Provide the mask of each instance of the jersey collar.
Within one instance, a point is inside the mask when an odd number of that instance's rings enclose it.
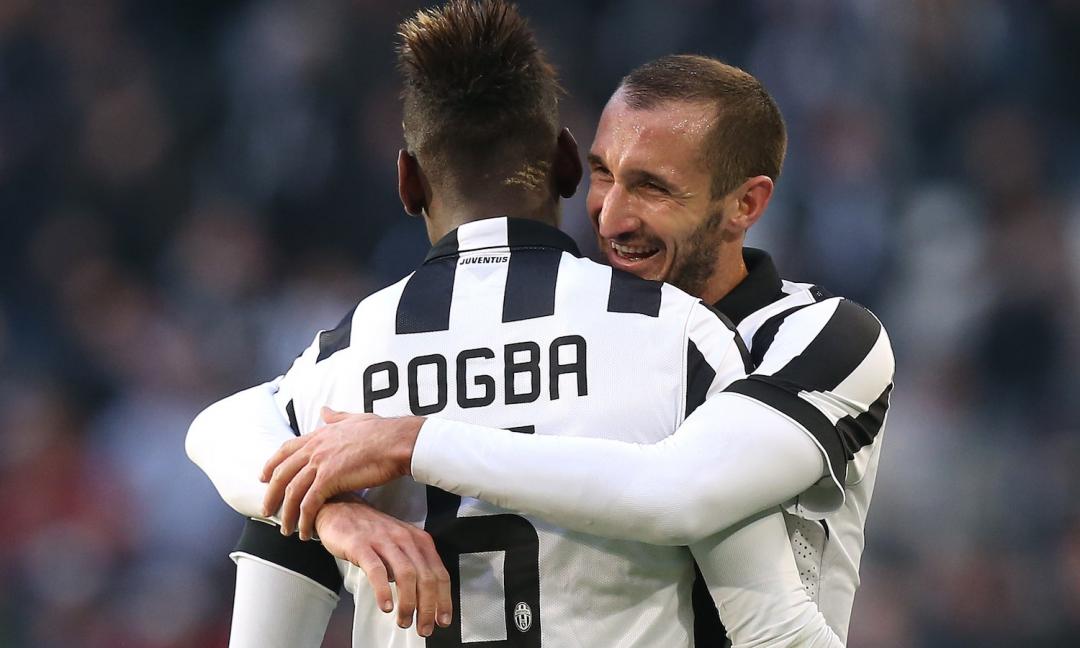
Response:
[[[466,223],[448,233],[433,246],[426,257],[424,263],[470,251],[497,248],[507,248],[511,250],[523,248],[550,248],[564,251],[581,258],[581,254],[572,238],[555,227],[534,220],[508,217],[504,217],[489,218]]]
[[[751,314],[783,297],[781,280],[771,257],[764,251],[753,248],[743,248],[743,257],[749,274],[726,295],[713,305],[736,324]]]

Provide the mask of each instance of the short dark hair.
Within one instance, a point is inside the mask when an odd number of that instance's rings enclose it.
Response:
[[[707,134],[703,153],[705,166],[712,172],[712,195],[717,198],[733,190],[749,177],[764,175],[776,180],[780,174],[786,150],[786,129],[777,104],[757,79],[743,70],[712,58],[696,55],[669,55],[643,65],[630,72],[621,82],[620,89],[628,106],[634,109],[650,109],[670,101],[713,103],[717,111],[717,121]]]
[[[450,174],[459,179],[470,172],[475,177],[493,172],[511,175],[547,162],[554,149],[559,123],[557,101],[561,91],[554,68],[548,63],[527,23],[514,5],[503,0],[452,0],[438,7],[421,10],[399,26],[398,65],[403,78],[403,119],[405,140],[409,151],[423,159],[428,173]]]

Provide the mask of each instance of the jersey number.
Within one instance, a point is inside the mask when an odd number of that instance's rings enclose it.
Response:
[[[439,629],[426,641],[429,648],[541,648],[539,567],[539,542],[536,530],[529,521],[518,515],[504,514],[458,517],[461,497],[428,485],[426,490],[428,514],[425,529],[433,538],[438,552],[450,575],[454,607],[452,624],[447,628]],[[460,555],[469,553],[504,551],[504,608],[507,638],[500,641],[462,642]]]

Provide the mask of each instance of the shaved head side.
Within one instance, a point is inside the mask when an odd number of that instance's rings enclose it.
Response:
[[[420,11],[399,26],[398,66],[403,78],[403,124],[407,149],[420,160],[426,172],[435,180],[448,179],[459,189],[468,190],[471,183],[490,187],[493,179],[507,186],[516,184],[529,185],[532,178],[544,176],[558,133],[558,96],[561,91],[554,69],[547,61],[527,23],[513,4],[499,0],[453,0],[437,7]]]
[[[723,196],[751,177],[764,175],[775,181],[780,175],[786,150],[786,128],[777,104],[757,79],[745,71],[712,58],[695,55],[670,55],[645,64],[632,71],[622,80],[618,92],[629,107],[640,110],[652,110],[670,102],[700,103],[714,105],[717,119],[704,140],[702,158],[713,179],[711,189],[714,198]]]

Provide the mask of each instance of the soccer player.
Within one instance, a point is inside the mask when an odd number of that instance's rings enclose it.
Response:
[[[423,266],[400,282],[362,301],[337,329],[321,333],[276,386],[271,408],[298,435],[310,435],[328,415],[321,406],[396,414],[440,415],[510,429],[524,435],[590,435],[615,425],[617,438],[646,443],[659,441],[704,400],[745,376],[747,359],[728,321],[683,291],[580,259],[572,242],[555,228],[558,197],[572,194],[582,173],[572,138],[557,129],[556,82],[519,16],[503,2],[453,2],[408,21],[402,28],[406,139],[410,152],[399,155],[399,189],[408,212],[423,214],[434,245]],[[364,494],[371,503],[427,530],[435,540],[438,558],[417,554],[404,561],[384,544],[355,562],[376,567],[377,560],[393,566],[402,601],[415,586],[419,632],[431,647],[477,642],[506,646],[575,645],[674,646],[691,644],[690,586],[696,558],[720,602],[743,622],[732,629],[733,637],[759,645],[839,646],[802,588],[780,513],[755,516],[688,548],[594,537],[404,479]],[[234,645],[307,644],[325,615],[298,614],[333,599],[319,594],[318,585],[276,570],[275,556],[250,552],[239,560]],[[343,564],[348,588],[359,596],[353,641],[358,645],[421,645],[424,639],[401,630],[373,607],[376,598],[385,611],[389,595],[369,570],[373,597],[353,565]],[[189,434],[189,452],[233,504],[244,501],[243,466],[232,466],[227,434],[203,435],[206,419]],[[430,565],[439,558],[450,568],[455,604],[430,596],[401,565]],[[240,608],[261,595],[286,602],[280,608]],[[338,528],[315,521],[321,537],[333,545]],[[259,452],[259,439],[245,438],[247,452]],[[307,473],[301,469],[294,482],[303,489]],[[405,551],[425,552],[424,546],[406,543]],[[447,630],[433,631],[435,616]],[[346,500],[330,506],[362,506]]]
[[[285,506],[288,527],[304,501],[303,529],[333,483],[359,487],[382,482],[370,469],[387,474],[410,474],[421,482],[538,516],[565,527],[612,537],[660,543],[691,543],[766,507],[786,503],[785,519],[806,589],[841,637],[846,635],[864,541],[863,527],[873,489],[894,367],[889,339],[879,321],[866,309],[816,286],[780,280],[768,254],[741,246],[746,230],[763,214],[786,148],[783,127],[772,101],[751,75],[708,58],[674,55],[646,65],[628,75],[605,109],[589,156],[591,183],[588,207],[610,265],[653,279],[665,279],[706,300],[734,321],[752,356],[752,372],[697,409],[672,437],[652,447],[592,438],[513,437],[443,420],[404,419],[386,422],[346,418],[302,442],[293,442],[270,468],[296,449],[306,456],[320,446],[345,444],[361,462],[324,466],[300,457],[317,486],[305,501],[305,489],[295,489]],[[267,502],[276,509],[282,485],[299,465],[294,460],[275,476]],[[600,455],[606,460],[592,465],[577,458]]]

